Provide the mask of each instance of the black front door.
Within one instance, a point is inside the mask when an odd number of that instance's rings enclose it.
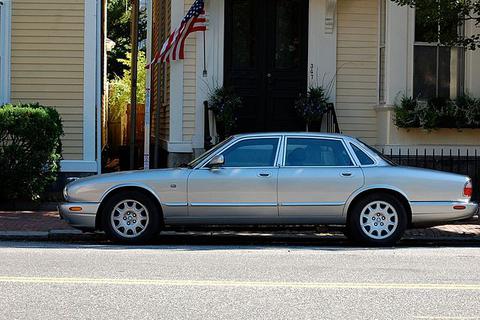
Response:
[[[243,108],[238,112],[237,131],[242,132],[267,131],[284,131],[303,130],[305,125],[294,110],[294,102],[298,95],[306,91],[307,85],[308,12],[308,0],[226,0],[225,21],[225,54],[224,85],[234,88],[235,92],[242,98]]]

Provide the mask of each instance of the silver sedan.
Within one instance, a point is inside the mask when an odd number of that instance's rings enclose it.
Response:
[[[104,230],[111,239],[127,242],[147,241],[167,225],[238,225],[249,224],[300,225],[304,224],[345,225],[345,234],[356,241],[376,245],[390,245],[400,239],[405,229],[414,225],[432,225],[469,218],[477,211],[477,204],[470,201],[473,186],[469,177],[450,173],[395,165],[372,148],[352,137],[319,133],[264,133],[232,136],[190,163],[179,168],[125,172],[93,176],[77,180],[67,185],[64,191],[65,202],[59,207],[61,216],[73,226],[85,230]]]

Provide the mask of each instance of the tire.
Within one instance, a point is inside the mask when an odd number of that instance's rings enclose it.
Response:
[[[114,195],[108,199],[103,210],[102,217],[103,228],[109,239],[118,242],[135,244],[138,243],[143,243],[153,238],[158,233],[160,224],[160,214],[155,204],[151,198],[143,193],[138,191],[123,191]]]
[[[355,240],[352,234],[351,229],[349,225],[346,225],[343,229],[342,231],[344,235],[347,239],[349,241],[355,241]]]
[[[394,245],[402,237],[407,225],[408,219],[406,210],[402,203],[393,195],[385,193],[378,193],[369,195],[361,199],[355,203],[350,213],[347,228],[350,238],[360,243],[377,246],[387,246]]]

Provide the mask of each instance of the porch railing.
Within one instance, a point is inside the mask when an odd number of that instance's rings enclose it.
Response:
[[[341,133],[339,126],[337,117],[334,105],[333,103],[329,103],[327,106],[327,110],[321,119],[321,130],[322,132],[333,133]]]

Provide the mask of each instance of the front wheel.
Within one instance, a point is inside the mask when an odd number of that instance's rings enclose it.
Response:
[[[389,194],[373,194],[359,200],[352,209],[349,219],[347,228],[354,240],[373,245],[393,245],[402,237],[407,225],[407,213],[402,203],[395,197]]]
[[[137,191],[125,191],[112,196],[105,205],[103,213],[103,223],[104,229],[108,237],[115,241],[130,243],[141,243],[150,239],[158,232],[159,220],[159,216],[155,204],[149,197],[142,193]]]

